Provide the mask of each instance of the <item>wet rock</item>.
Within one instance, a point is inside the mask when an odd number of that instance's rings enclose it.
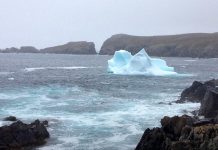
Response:
[[[188,101],[197,102],[201,102],[201,101],[203,98],[206,91],[206,86],[204,86],[204,84],[200,82],[196,81],[194,81],[192,85],[190,85],[192,86],[188,88],[183,91],[181,95],[181,101]]]
[[[196,120],[194,119],[189,116],[183,115],[184,116],[164,117],[161,121],[162,127],[158,128],[155,128],[151,130],[150,129],[146,129],[139,143],[136,148],[136,150],[217,150],[218,148],[218,124],[216,124],[209,122],[208,123],[204,122],[203,124],[198,124],[198,126],[194,126],[195,123],[192,122]]]
[[[207,90],[207,93],[206,93],[204,98],[201,104],[200,110],[199,111],[199,115],[202,115],[206,117],[206,118],[210,118],[218,116],[218,92],[214,90]]]
[[[17,118],[14,116],[11,116],[4,118],[4,121],[17,121]]]
[[[209,119],[205,118],[207,119],[202,119],[193,123],[193,125],[194,127],[201,126],[209,124],[215,124],[216,123],[215,119]]]
[[[0,127],[0,149],[21,149],[25,147],[30,147],[40,145],[45,143],[45,139],[49,138],[49,134],[45,126],[38,120],[37,120],[30,124],[24,124],[23,122],[19,121],[16,122],[11,124],[12,125]]]
[[[183,141],[179,141],[173,142],[171,146],[171,150],[193,150],[193,148],[192,144],[189,140],[185,140]]]
[[[210,141],[209,145],[209,149],[212,149],[217,150],[218,148],[218,136],[217,136],[212,140]]]
[[[183,103],[187,101],[194,102],[201,102],[203,99],[205,95],[207,90],[210,89],[215,89],[218,84],[218,80],[212,79],[214,80],[210,80],[203,83],[198,81],[194,81],[193,83],[190,87],[185,89],[181,94],[180,100],[176,101],[179,103]]]
[[[184,115],[180,117],[179,116],[169,117],[165,116],[161,121],[162,128],[166,134],[170,135],[171,138],[175,140],[176,139],[178,139],[181,134],[182,129],[187,125],[190,126],[192,126],[195,120],[191,117],[186,115]]]
[[[166,138],[165,134],[162,129],[158,128],[155,128],[151,130],[150,129],[146,129],[142,137],[140,142],[139,143],[136,148],[136,150],[158,150],[165,149],[167,145]]]
[[[46,127],[48,127],[48,122],[49,121],[45,120],[41,122],[43,123],[42,124]]]
[[[157,104],[164,105],[172,105],[172,102],[164,103],[166,102],[160,102]]]
[[[192,127],[187,125],[184,127],[183,127],[181,132],[179,140],[181,141],[182,140],[189,139],[191,131],[192,131]]]

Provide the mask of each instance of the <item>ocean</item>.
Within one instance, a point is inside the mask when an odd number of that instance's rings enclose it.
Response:
[[[169,58],[162,58],[171,66],[175,67],[175,71],[181,74],[188,74],[188,76],[175,76],[157,77],[138,75],[127,76],[123,75],[114,75],[107,72],[107,61],[113,56],[87,55],[38,54],[0,54],[0,120],[8,116],[12,115],[23,121],[28,123],[37,119],[50,121],[48,129],[51,137],[46,144],[36,148],[42,150],[55,150],[59,149],[68,150],[131,150],[135,148],[146,128],[152,128],[160,125],[160,119],[165,116],[170,116],[186,114],[191,114],[192,111],[200,107],[200,103],[193,103],[177,104],[173,102],[179,99],[180,94],[182,90],[191,85],[194,80],[199,80],[204,81],[218,77],[218,59]],[[0,125],[10,124],[8,122],[0,121]]]

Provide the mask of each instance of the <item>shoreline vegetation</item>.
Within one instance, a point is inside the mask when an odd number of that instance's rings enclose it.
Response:
[[[144,48],[150,56],[169,57],[182,57],[205,58],[218,58],[218,32],[215,33],[193,33],[176,35],[156,36],[136,36],[124,34],[117,34],[105,40],[102,45],[100,50],[99,55],[113,55],[115,51],[123,49],[135,54]],[[64,54],[76,54],[93,55],[97,55],[97,54],[94,42],[78,41],[80,42],[70,42],[62,45],[50,47],[42,49],[38,49],[32,46],[23,46],[18,48],[13,47],[4,49],[0,49],[0,53],[41,53]]]
[[[187,115],[170,117],[166,116],[161,119],[161,127],[156,127],[152,129],[146,129],[139,142],[136,147],[136,150],[194,150],[192,149],[201,150],[217,150],[218,144],[218,80],[213,79],[205,82],[194,81],[191,86],[183,90],[180,99],[175,103],[196,102],[201,103],[201,106],[199,110],[193,110],[193,116],[189,116]],[[13,121],[12,125],[0,127],[0,149],[20,149],[28,147],[33,147],[45,144],[48,137],[49,139],[49,134],[46,128],[48,125],[48,121],[41,121],[37,120],[30,124],[25,124],[20,121],[14,116],[11,116],[4,118],[4,121]]]

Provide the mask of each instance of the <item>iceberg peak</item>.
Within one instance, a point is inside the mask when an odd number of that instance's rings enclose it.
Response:
[[[173,67],[171,67],[167,66],[167,64],[165,60],[160,59],[156,58],[151,58],[146,52],[144,48],[134,55],[131,55],[131,53],[125,50],[122,50],[116,51],[112,59],[108,60],[108,72],[115,73],[113,74],[130,75],[140,75],[157,76],[176,75],[177,73],[175,72]]]

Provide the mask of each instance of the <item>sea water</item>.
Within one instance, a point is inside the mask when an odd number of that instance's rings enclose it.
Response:
[[[160,126],[160,119],[166,115],[170,116],[188,114],[192,111],[199,108],[200,104],[194,103],[177,104],[172,102],[178,99],[183,89],[191,85],[194,80],[208,80],[214,78],[218,78],[218,59],[167,58],[163,58],[169,65],[174,67],[176,72],[183,74],[191,74],[191,76],[169,77],[134,76],[116,75],[107,72],[107,61],[113,56],[94,56],[39,54],[0,54],[0,120],[7,116],[12,115],[25,122],[30,122],[36,119],[45,120],[49,120],[49,126],[50,138],[45,145],[36,148],[42,150],[60,149],[67,150],[130,150],[134,149],[141,137],[145,129]],[[0,125],[8,124],[9,122],[0,121]]]

